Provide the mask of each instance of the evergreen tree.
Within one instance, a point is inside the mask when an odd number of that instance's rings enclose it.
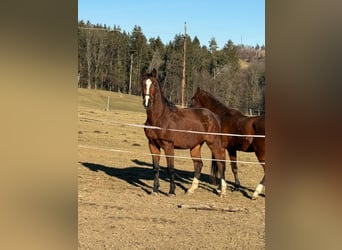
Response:
[[[239,60],[237,47],[235,46],[231,40],[227,40],[229,41],[224,45],[224,47],[221,52],[220,57],[220,65],[225,66],[225,65],[230,67],[232,71],[232,72],[236,72],[238,70],[239,66]]]
[[[112,91],[120,91],[137,95],[141,94],[139,81],[141,69],[145,67],[156,68],[161,79],[161,84],[166,97],[171,101],[177,104],[181,103],[181,87],[183,60],[183,52],[184,37],[180,34],[175,35],[174,39],[164,46],[159,36],[155,38],[149,38],[148,42],[140,26],[136,25],[130,34],[121,30],[120,26],[114,25],[112,29],[107,25],[95,24],[81,20],[78,24],[78,63],[79,77],[78,86],[81,87],[106,89]],[[186,62],[186,98],[189,99],[193,95],[198,85],[209,91],[224,103],[245,112],[250,108],[263,112],[265,103],[264,99],[265,77],[265,45],[247,46],[242,44],[237,46],[229,39],[223,48],[219,50],[215,37],[210,38],[208,47],[202,46],[197,36],[192,39],[188,35]],[[245,63],[240,69],[240,60]]]
[[[129,89],[129,93],[137,95],[140,94],[140,89],[139,85],[140,77],[140,73],[143,67],[148,66],[147,51],[147,40],[140,26],[136,25],[133,29],[132,33],[129,37],[129,52],[133,59],[131,75],[131,86]]]

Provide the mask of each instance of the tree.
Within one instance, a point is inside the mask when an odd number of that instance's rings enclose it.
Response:
[[[89,22],[79,21],[78,26],[78,55],[79,87],[98,88],[110,90],[118,90],[135,95],[141,95],[140,82],[140,71],[144,67],[156,68],[160,77],[162,88],[165,95],[169,100],[177,104],[181,103],[181,87],[183,56],[183,34],[177,34],[172,41],[164,45],[159,36],[155,38],[149,38],[148,42],[140,26],[136,25],[130,34],[121,30],[120,26],[115,26],[111,29],[107,25],[93,24]],[[214,37],[210,39],[208,47],[202,46],[197,36],[192,39],[188,35],[187,39],[186,68],[186,96],[188,100],[198,86],[207,90],[228,106],[239,109],[244,112],[251,108],[264,112],[265,103],[264,99],[265,77],[265,46],[247,46],[242,44],[237,47],[230,39],[220,50]],[[240,61],[244,62],[240,68]]]
[[[133,55],[133,59],[132,80],[132,86],[131,93],[136,95],[141,93],[140,92],[139,82],[140,78],[140,72],[143,67],[148,66],[147,51],[147,40],[142,31],[141,27],[136,25],[133,29],[132,34],[129,38],[129,51],[130,55]]]
[[[129,59],[128,58],[127,48],[128,44],[128,38],[127,34],[121,32],[120,27],[115,26],[113,30],[109,34],[109,39],[107,47],[107,51],[106,53],[108,57],[106,65],[108,67],[108,71],[107,80],[109,84],[109,88],[112,89],[119,90],[123,92],[127,92],[126,86],[126,82],[128,78],[126,68],[126,64]]]
[[[94,62],[94,68],[95,66],[94,73],[94,88],[97,89],[98,87],[102,88],[103,86],[103,78],[105,59],[105,40],[107,37],[107,32],[106,32],[102,30],[97,30],[96,32],[96,36],[94,36],[94,44],[93,48]]]
[[[83,87],[84,77],[82,76],[86,75],[85,69],[86,67],[86,61],[85,57],[86,53],[86,36],[83,28],[85,27],[85,24],[82,20],[79,24],[78,31],[78,74],[79,78],[78,83],[78,87]]]
[[[218,53],[218,46],[215,38],[213,36],[209,42],[209,50],[211,54],[211,58],[209,71],[213,78],[215,78],[217,73],[218,67],[219,54]]]
[[[215,37],[212,37],[209,42],[209,49],[212,54],[216,52],[218,49],[218,47]]]
[[[210,66],[211,59],[210,54],[206,46],[201,46],[200,41],[196,35],[193,40],[189,39],[190,41],[188,45],[187,56],[187,97],[192,96],[195,92],[196,89],[200,82],[203,82],[203,72],[207,71]]]
[[[220,65],[229,65],[232,69],[233,72],[237,71],[239,67],[239,60],[237,47],[235,46],[231,40],[228,40],[228,41],[224,46],[220,54]]]
[[[158,69],[162,66],[164,62],[163,58],[164,52],[164,46],[159,36],[156,39],[154,38],[149,39],[149,43],[150,51],[149,49],[150,55],[147,57],[152,58],[149,65],[149,69],[152,70],[153,68]]]
[[[167,96],[169,100],[175,103],[181,103],[181,84],[182,74],[183,52],[183,36],[179,34],[175,36],[174,40],[167,45],[165,49],[165,77],[163,87],[164,92]]]
[[[86,57],[87,71],[88,77],[87,88],[91,90],[92,76],[93,56],[92,54],[93,48],[92,50],[93,44],[93,33],[90,28],[92,26],[87,23],[88,28],[85,33],[86,33]]]

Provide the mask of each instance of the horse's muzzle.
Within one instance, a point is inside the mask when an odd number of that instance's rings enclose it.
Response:
[[[149,105],[145,105],[145,102],[144,105],[143,105],[145,109],[145,110],[149,110],[151,107],[150,103],[147,104]]]
[[[145,96],[143,101],[143,105],[146,110],[149,110],[151,107],[151,100],[149,95],[148,94],[146,95]]]

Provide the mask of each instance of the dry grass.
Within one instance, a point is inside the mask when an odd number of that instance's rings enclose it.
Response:
[[[127,111],[140,112],[145,113],[142,104],[142,99],[137,96],[130,95],[113,92],[98,90],[78,89],[78,98],[79,106],[84,108],[88,108],[101,111],[105,111],[107,107],[107,99],[109,95],[110,100],[109,111],[117,111],[115,110]]]
[[[240,180],[243,187],[241,192],[228,192],[226,197],[222,199],[213,192],[214,186],[210,181],[210,161],[204,161],[204,165],[201,178],[200,189],[191,196],[185,195],[186,189],[190,187],[193,174],[193,168],[191,160],[183,159],[175,159],[176,174],[176,197],[168,197],[169,182],[167,174],[165,157],[161,158],[160,195],[156,196],[149,195],[153,185],[151,163],[147,142],[142,128],[114,124],[114,122],[143,124],[146,118],[142,105],[140,97],[123,95],[101,91],[79,89],[79,144],[87,147],[79,147],[78,179],[79,193],[79,249],[237,249],[265,249],[265,198],[261,197],[255,201],[248,199],[245,195],[251,195],[253,190],[263,175],[262,166],[244,164],[239,167]],[[241,209],[248,212],[238,212],[230,213],[219,211],[206,211],[177,208],[179,204],[200,205],[212,205],[218,208]],[[255,154],[238,153],[239,160],[256,161]],[[232,186],[233,177],[229,165],[226,174],[228,186]],[[175,156],[189,156],[189,150],[177,150]],[[202,151],[203,157],[211,157],[208,149],[205,145]],[[105,111],[109,94],[111,102],[109,112]],[[110,151],[112,150],[121,150],[126,152]]]

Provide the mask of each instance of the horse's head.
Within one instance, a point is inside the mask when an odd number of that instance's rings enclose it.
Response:
[[[157,78],[157,73],[155,69],[153,69],[151,73],[147,73],[145,68],[142,72],[141,85],[142,89],[143,105],[146,110],[149,110],[153,104],[157,91],[157,89],[159,85]]]
[[[198,88],[197,86],[197,89],[194,95],[191,99],[191,103],[190,107],[193,108],[200,108],[204,106],[201,103],[201,99],[202,91],[199,86]]]

